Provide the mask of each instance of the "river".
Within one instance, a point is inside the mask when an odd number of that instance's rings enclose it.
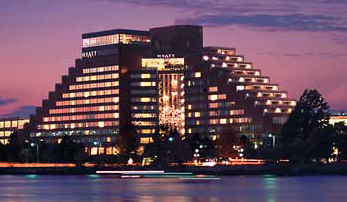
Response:
[[[40,175],[0,175],[0,202],[68,202],[72,201],[85,202],[89,201],[96,202],[159,202],[163,201],[184,202],[217,202],[221,201],[244,202],[252,201],[261,202],[306,202],[347,201],[347,176],[314,176],[286,177],[264,176],[239,176],[221,177],[220,180],[208,182],[193,183],[176,179],[120,179],[97,175],[64,175],[60,176]]]

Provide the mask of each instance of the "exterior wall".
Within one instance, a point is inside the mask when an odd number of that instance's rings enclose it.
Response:
[[[7,118],[3,119],[0,119],[0,140],[1,144],[8,144],[10,135],[15,131],[19,129],[23,129],[24,125],[27,123],[29,123],[29,119],[19,118]]]

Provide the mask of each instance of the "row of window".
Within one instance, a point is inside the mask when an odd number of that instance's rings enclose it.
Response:
[[[140,98],[131,98],[131,101],[134,102],[157,102],[157,98],[155,97],[142,97]]]
[[[43,130],[41,129],[45,130],[64,129],[82,128],[86,128],[101,127],[99,128],[110,126],[118,126],[120,122],[116,121],[100,121],[98,122],[93,122],[75,123],[56,124],[48,124],[38,125],[38,129]]]
[[[71,93],[64,93],[62,97],[65,98],[69,98],[82,97],[97,96],[110,95],[114,95],[119,94],[119,89],[111,89],[113,90],[108,90],[92,91],[81,92]]]
[[[115,82],[110,82],[96,83],[84,84],[74,85],[70,85],[69,88],[71,90],[89,89],[92,88],[98,88],[111,87],[115,87],[119,86],[119,81],[113,81]]]
[[[9,137],[13,132],[14,131],[0,131],[0,137]]]
[[[287,98],[287,94],[285,93],[277,93],[261,92],[255,92],[251,93],[252,96],[259,97],[272,97],[283,98]]]
[[[264,109],[264,113],[291,113],[292,111],[292,109],[290,108],[286,109],[277,108],[273,109]]]
[[[131,90],[131,94],[157,94],[157,90]]]
[[[226,116],[230,115],[233,116],[238,115],[242,115],[244,114],[244,110],[240,109],[242,110],[238,110],[222,111],[221,110],[215,111],[211,111],[209,112],[209,116]]]
[[[102,114],[95,114],[81,115],[65,116],[49,117],[45,117],[43,118],[43,122],[48,122],[65,121],[71,121],[82,120],[99,119],[106,119],[115,118],[119,118],[119,113],[104,113]]]
[[[224,99],[228,98],[227,97],[227,95],[225,94],[217,94],[213,95],[209,95],[208,98],[210,101],[214,101]]]
[[[108,98],[104,98],[86,99],[79,100],[65,101],[58,101],[56,102],[56,106],[66,106],[83,105],[89,104],[106,103],[118,103],[119,101],[119,97],[110,97]]]
[[[158,123],[154,121],[132,121],[132,123],[136,126],[156,126]]]
[[[144,79],[153,78],[157,78],[157,74],[150,74],[146,73],[143,73],[139,74],[131,74],[131,78],[139,78]]]
[[[29,119],[26,119],[22,120],[14,120],[4,121],[0,121],[0,129],[5,128],[17,128],[22,129],[24,125],[24,124],[29,122]]]
[[[157,117],[157,113],[133,113],[132,116],[134,118],[155,118]]]
[[[86,76],[78,77],[77,76],[76,81],[79,82],[94,81],[99,80],[116,79],[120,78],[118,73],[111,73],[113,74],[98,75]]]
[[[148,144],[153,142],[153,141],[152,137],[141,137],[140,142],[142,144]]]
[[[224,118],[222,119],[210,119],[210,124],[226,124],[231,123],[229,124],[236,123],[250,123],[252,122],[252,118],[234,118],[226,119],[228,118]]]
[[[90,155],[104,155],[102,154],[111,155],[115,155],[119,154],[119,148],[117,147],[91,147],[90,150]]]
[[[238,75],[251,75],[260,76],[260,71],[250,70],[235,70],[234,73]]]
[[[108,106],[101,106],[85,107],[69,108],[55,109],[51,109],[49,110],[49,114],[56,114],[73,113],[88,112],[105,111],[109,111],[118,110],[119,108],[119,106],[117,105],[110,105]]]
[[[157,85],[156,82],[131,82],[131,86],[135,86],[150,87],[155,87]]]
[[[83,69],[83,74],[96,73],[106,72],[111,71],[115,71],[119,70],[119,66],[117,65],[113,66],[111,66],[99,67],[91,68]]]
[[[235,102],[218,102],[214,103],[209,103],[209,108],[219,108],[224,107],[228,108],[229,107],[233,107],[235,106]]]
[[[272,120],[273,124],[282,124],[286,123],[286,122],[288,119],[288,117],[272,117]]]
[[[121,43],[125,44],[142,43],[149,43],[150,41],[149,37],[147,36],[138,35],[120,34],[112,34],[114,35],[101,36],[97,37],[87,38],[82,40],[82,44],[83,48],[99,46],[115,44]]]
[[[248,78],[240,77],[238,80],[238,82],[245,82],[260,83],[269,83],[269,79],[265,78]]]
[[[142,106],[131,106],[131,109],[135,111],[136,110],[156,110],[157,108],[157,106],[155,105],[144,105]]]
[[[114,134],[118,134],[118,130],[115,128],[111,128],[113,129],[100,129],[76,130],[67,130],[55,131],[43,132],[31,133],[30,136],[33,137],[39,137],[44,136],[42,137],[51,136],[49,137],[56,136],[63,136],[68,135],[70,136],[75,135],[79,136],[84,135],[97,135]]]
[[[265,100],[261,101],[255,101],[255,105],[282,105],[295,106],[296,104],[296,102],[294,101],[290,101],[274,100]]]
[[[271,90],[275,91],[278,90],[278,86],[272,85],[248,85],[244,86],[237,86],[236,88],[237,92],[239,90]]]

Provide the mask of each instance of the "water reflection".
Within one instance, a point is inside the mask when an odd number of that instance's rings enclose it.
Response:
[[[344,190],[347,184],[347,177],[334,176],[324,177],[319,176],[315,177],[286,177],[264,176],[245,176],[223,177],[221,180],[208,183],[184,183],[180,180],[172,179],[117,179],[113,177],[106,177],[99,175],[73,176],[46,176],[25,175],[21,176],[0,176],[0,201],[21,202],[28,201],[39,202],[48,201],[52,202],[73,201],[114,202],[159,202],[163,201],[186,202],[221,202],[225,201],[240,202],[254,201],[267,202],[290,202],[294,201],[298,202],[309,201],[345,201],[347,194]]]

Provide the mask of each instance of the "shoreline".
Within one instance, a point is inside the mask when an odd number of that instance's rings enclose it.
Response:
[[[100,170],[115,171],[129,171],[140,170],[144,171],[149,170],[164,170],[167,172],[190,172],[197,175],[204,175],[229,176],[238,175],[264,175],[287,176],[321,175],[347,175],[347,164],[329,164],[325,165],[309,164],[305,164],[303,165],[236,165],[232,166],[228,165],[219,165],[212,167],[207,167],[179,166],[175,166],[162,168],[158,167],[132,167],[128,166],[118,167],[0,167],[0,175],[26,175],[30,174],[41,175],[83,175],[96,174],[96,171]]]

